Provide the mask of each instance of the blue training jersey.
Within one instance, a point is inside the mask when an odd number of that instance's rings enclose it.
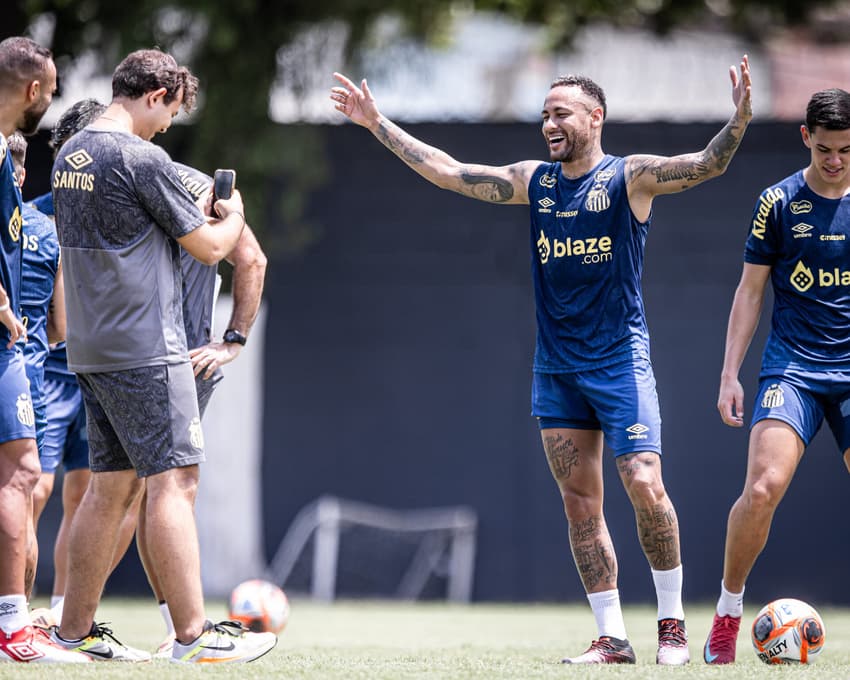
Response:
[[[47,319],[48,309],[53,296],[54,284],[59,264],[59,245],[54,223],[50,218],[42,214],[28,203],[23,208],[23,263],[21,301],[22,320],[27,330],[27,340],[23,347],[29,373],[31,369],[41,372],[49,350],[47,332]]]
[[[561,163],[541,164],[532,176],[528,189],[531,221],[530,242],[532,257],[532,272],[536,302],[537,334],[534,371],[542,373],[574,372],[613,364],[627,357],[649,357],[649,341],[641,289],[644,250],[649,221],[641,223],[633,216],[627,197],[623,158],[607,155],[592,171],[575,180],[562,175]]]
[[[54,210],[52,192],[48,192],[33,199],[31,203],[39,212],[50,217],[54,217]]]
[[[21,194],[14,173],[14,168],[5,137],[0,133],[0,281],[9,298],[10,308],[16,316],[20,317],[21,272],[22,264],[21,235],[22,231],[22,203]],[[0,323],[0,348],[8,345],[11,337],[7,328]]]
[[[850,370],[850,195],[837,199],[824,198],[810,189],[804,180],[803,171],[799,171],[762,192],[755,207],[745,250],[745,262],[770,266],[774,301],[771,330],[763,356],[762,369],[782,368],[792,364],[804,368],[821,369],[826,367]]]

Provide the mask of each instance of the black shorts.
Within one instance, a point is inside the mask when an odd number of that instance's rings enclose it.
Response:
[[[181,364],[148,366],[112,372],[78,374],[86,410],[89,441],[89,459],[92,472],[106,472],[134,469],[140,478],[178,467],[190,466],[204,461],[203,440],[194,377],[191,362]]]

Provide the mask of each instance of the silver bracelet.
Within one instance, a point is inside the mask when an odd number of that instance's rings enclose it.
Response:
[[[10,309],[10,302],[7,300],[6,304],[0,305],[0,313],[2,313]]]

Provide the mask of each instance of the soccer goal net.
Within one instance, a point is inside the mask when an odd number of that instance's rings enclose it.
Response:
[[[331,601],[336,597],[386,597],[402,599],[445,599],[456,602],[469,602],[472,594],[477,524],[477,515],[471,508],[461,506],[407,510],[395,510],[329,496],[323,496],[304,507],[296,516],[284,537],[268,569],[267,579],[282,585],[288,592],[309,592],[316,600]]]

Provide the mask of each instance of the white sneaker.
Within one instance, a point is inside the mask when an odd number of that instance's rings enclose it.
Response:
[[[670,618],[658,620],[658,647],[656,663],[660,665],[684,665],[690,662],[688,644],[688,639],[684,621]]]
[[[30,626],[26,626],[20,630],[10,634],[6,634],[0,631],[0,662],[51,663],[87,663],[91,660],[86,656],[66,649],[52,642],[44,630]]]
[[[174,633],[171,633],[162,641],[153,655],[153,658],[158,659],[167,659],[171,658],[175,639]]]
[[[249,631],[239,623],[234,621],[224,621],[217,624],[207,621],[200,636],[186,646],[175,639],[171,661],[181,663],[237,663],[253,661],[270,651],[277,644],[277,637],[274,633],[266,632],[257,633]]]
[[[93,624],[88,636],[76,641],[67,641],[59,637],[57,628],[52,629],[51,640],[65,649],[84,655],[95,661],[150,662],[152,657],[148,652],[123,645],[115,638],[111,630],[103,625]]]

